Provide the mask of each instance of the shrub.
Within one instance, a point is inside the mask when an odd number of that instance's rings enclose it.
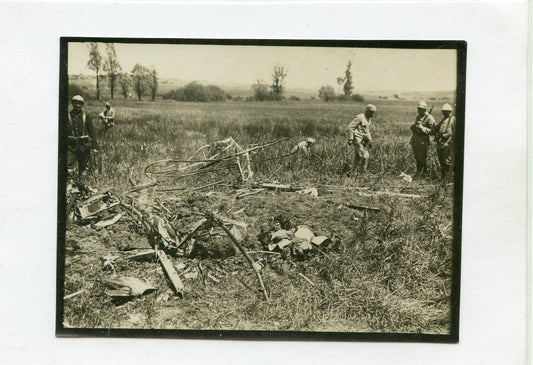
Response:
[[[82,96],[85,100],[87,100],[92,99],[92,98],[87,87],[82,87],[77,84],[73,84],[69,83],[68,88],[68,97],[69,101],[71,100],[73,96],[78,95]]]
[[[334,99],[341,102],[345,102],[349,100],[349,97],[343,94],[339,95]]]
[[[180,101],[206,102],[213,101],[224,101],[231,98],[232,96],[219,87],[214,85],[210,85],[204,86],[195,82],[191,82],[183,87],[178,89],[171,90],[163,96],[163,99],[170,99]]]
[[[300,101],[300,98],[297,96],[290,96],[289,100],[298,101]]]
[[[359,94],[355,94],[351,96],[351,100],[355,102],[365,102],[365,98],[361,95]]]
[[[319,89],[318,94],[319,94],[319,98],[326,102],[331,101],[335,99],[335,92],[332,86],[327,85],[329,86],[323,86]]]

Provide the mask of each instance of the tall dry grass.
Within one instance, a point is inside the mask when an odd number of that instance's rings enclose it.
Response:
[[[267,304],[253,291],[255,279],[241,257],[233,251],[221,254],[238,272],[219,286],[206,286],[198,279],[190,284],[191,292],[171,309],[156,302],[155,297],[148,297],[130,304],[126,310],[106,303],[101,283],[92,285],[97,294],[72,300],[66,310],[66,319],[83,327],[118,327],[134,315],[144,318],[135,328],[248,329],[423,333],[446,334],[450,331],[452,242],[448,227],[452,220],[453,188],[430,181],[408,184],[399,179],[400,172],[414,173],[414,161],[408,142],[410,135],[409,127],[417,112],[413,103],[398,101],[375,101],[378,112],[371,130],[374,138],[368,174],[355,180],[347,177],[352,152],[347,143],[346,128],[353,117],[364,109],[364,104],[324,103],[316,101],[195,103],[167,101],[146,102],[118,101],[114,105],[117,114],[116,127],[107,134],[100,132],[100,154],[104,163],[102,173],[90,175],[91,183],[121,191],[128,189],[128,176],[142,182],[144,167],[149,163],[168,158],[187,159],[199,146],[231,136],[242,146],[265,143],[283,137],[295,142],[311,136],[317,140],[310,157],[292,156],[277,159],[291,150],[292,142],[288,141],[263,150],[253,157],[252,164],[257,179],[318,186],[322,184],[366,187],[378,190],[395,186],[410,192],[424,194],[424,199],[408,200],[384,196],[365,198],[363,204],[383,207],[379,213],[339,210],[338,206],[356,197],[347,190],[338,195],[332,194],[305,204],[289,196],[274,195],[268,201],[251,199],[234,206],[236,211],[242,206],[257,225],[250,228],[244,243],[247,248],[261,249],[258,239],[261,226],[274,227],[273,216],[288,211],[286,218],[294,224],[309,224],[314,231],[332,236],[334,244],[327,253],[318,253],[303,261],[269,256],[263,257],[264,275],[271,299]],[[87,276],[77,274],[67,278],[65,286],[71,292],[91,281],[99,283],[101,273]],[[88,101],[85,109],[94,119],[104,106]],[[134,267],[141,276],[154,271],[153,262]],[[211,204],[208,198],[197,195],[191,205]],[[196,182],[170,178],[164,181],[167,185]],[[431,175],[437,176],[433,150],[430,156]],[[204,262],[214,274],[221,261]],[[309,285],[297,273],[305,274],[316,286]],[[153,280],[160,280],[160,273],[152,273]]]

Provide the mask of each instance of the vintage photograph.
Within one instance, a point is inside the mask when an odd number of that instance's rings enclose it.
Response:
[[[80,38],[66,37],[61,38],[58,175],[59,179],[56,335],[128,336],[147,337],[350,340],[456,342],[459,338],[459,299],[466,56],[465,41],[355,41]]]

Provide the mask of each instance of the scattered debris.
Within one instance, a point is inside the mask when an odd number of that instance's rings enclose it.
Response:
[[[157,257],[156,252],[154,249],[147,249],[129,256],[125,259],[130,260],[141,261],[145,260],[154,259]]]
[[[400,173],[400,178],[405,181],[412,184],[413,180],[412,176],[409,175],[403,172]]]
[[[280,191],[290,192],[294,192],[299,191],[305,189],[304,187],[300,186],[296,186],[288,184],[281,184],[267,183],[263,183],[256,187],[266,189]]]
[[[81,220],[87,220],[92,218],[103,212],[119,205],[120,203],[117,197],[110,192],[107,193],[96,195],[89,198],[77,204],[77,208]]]
[[[173,294],[172,290],[168,289],[166,290],[157,296],[156,301],[157,302],[167,302]]]
[[[313,188],[315,187],[311,188],[308,188],[296,191],[298,192],[296,193],[303,194],[308,194],[312,196],[313,197],[317,197],[319,196],[317,188]]]
[[[216,284],[220,283],[220,280],[215,277],[210,273],[207,273],[207,277],[210,279]]]
[[[303,225],[299,226],[298,226],[297,230],[294,233],[294,237],[306,241],[311,241],[311,240],[314,236],[314,234],[307,226]]]
[[[115,223],[122,217],[123,213],[119,213],[111,219],[98,222],[93,225],[96,228],[102,228],[106,227]]]
[[[106,294],[112,297],[135,297],[150,293],[156,290],[156,288],[152,286],[147,284],[139,279],[132,277],[123,276],[119,276],[115,275],[104,280],[104,282],[108,288],[105,291]]]
[[[198,276],[198,272],[196,271],[191,271],[193,272],[188,272],[184,274],[184,278],[187,279],[196,279]]]
[[[312,250],[314,246],[319,246],[332,241],[326,236],[315,236],[311,229],[305,225],[299,225],[296,229],[286,230],[279,230],[271,234],[270,238],[270,242],[267,246],[269,251],[273,251],[277,249],[282,250],[289,247],[290,251],[294,256],[303,257],[305,253]]]
[[[367,210],[377,212],[381,210],[379,208],[366,206],[356,205],[350,203],[346,203],[345,206],[352,209],[359,210]]]
[[[265,300],[270,299],[263,281],[261,259],[255,261],[249,256],[253,253],[283,255],[290,254],[302,258],[310,252],[320,251],[332,241],[328,236],[318,236],[306,225],[294,226],[280,218],[279,227],[284,228],[269,234],[271,227],[261,232],[266,235],[261,241],[268,251],[246,251],[240,242],[246,237],[247,222],[225,217],[217,211],[205,212],[205,208],[194,208],[184,213],[172,211],[176,206],[170,203],[166,206],[156,199],[153,205],[141,198],[133,198],[130,194],[155,186],[160,188],[155,192],[179,191],[190,192],[214,186],[235,186],[235,199],[240,199],[267,191],[292,192],[318,198],[320,190],[315,187],[282,184],[277,181],[269,183],[247,184],[247,189],[236,189],[240,183],[250,180],[253,175],[251,163],[255,154],[262,149],[288,139],[243,148],[231,137],[201,147],[187,160],[169,159],[157,161],[147,165],[144,171],[152,180],[138,185],[129,177],[132,188],[122,195],[116,195],[109,191],[96,195],[96,191],[73,185],[68,186],[72,214],[68,216],[73,220],[78,219],[80,224],[92,223],[92,228],[99,229],[114,225],[127,213],[133,217],[136,224],[140,223],[151,248],[124,255],[122,259],[139,261],[158,259],[173,291],[181,298],[185,288],[180,276],[186,279],[197,279],[199,271],[204,285],[207,278],[216,284],[220,283],[220,279],[203,269],[200,262],[195,270],[181,262],[175,265],[169,256],[206,257],[208,252],[202,243],[205,237],[227,236],[248,261],[254,272]],[[155,177],[163,175],[175,177],[195,176],[214,171],[221,177],[220,170],[238,167],[240,180],[236,185],[229,185],[227,179],[214,182],[189,185],[185,187],[165,188]],[[125,276],[113,276],[105,281],[108,288],[105,292],[111,296],[139,296],[156,289],[138,279]],[[385,191],[374,191],[369,188],[355,187],[355,194],[362,196],[385,195],[409,198],[422,197],[419,195]],[[107,255],[102,258],[104,270],[115,271],[119,256]],[[366,211],[381,211],[378,207],[344,203],[340,206]],[[200,194],[205,200],[216,204],[220,191],[211,191],[206,194]],[[321,192],[349,187],[320,186]],[[165,292],[158,296],[157,301],[167,301],[171,294]],[[103,231],[109,244],[109,234],[113,234],[114,227]],[[399,177],[408,182],[413,181],[409,175],[402,173]],[[222,207],[220,211],[228,216],[233,208]],[[241,208],[230,215],[235,218],[246,210]],[[310,284],[317,286],[303,274],[298,274]],[[186,204],[194,204],[194,198]],[[181,201],[178,196],[173,201]],[[123,221],[115,226],[123,226]],[[74,293],[64,298],[78,294]]]
[[[316,236],[312,238],[311,241],[314,245],[319,246],[325,243],[329,243],[330,241],[330,239],[326,236]]]
[[[262,188],[258,188],[260,189],[242,189],[238,190],[236,195],[235,198],[236,199],[241,199],[245,197],[258,194],[266,190]]]
[[[102,258],[103,264],[103,270],[110,270],[114,271],[115,269],[115,261],[120,258],[117,256],[111,255],[107,255]]]
[[[64,300],[72,298],[81,294],[86,290],[83,289],[81,290],[80,290],[74,293],[67,295],[63,297]]]
[[[217,224],[225,231],[228,236],[233,242],[245,257],[251,265],[256,275],[263,293],[265,300],[269,300],[268,294],[264,285],[261,273],[260,274],[261,266],[254,261],[243,248],[238,241],[233,235],[224,225],[223,221],[212,213],[207,213],[206,215],[207,219],[212,221]]]
[[[302,273],[298,273],[299,277],[300,276],[311,285],[314,287],[316,287],[316,285],[308,278],[303,274]]]
[[[162,265],[164,270],[171,282],[177,295],[180,297],[182,297],[184,289],[184,286],[179,276],[175,270],[170,260],[165,253],[161,250],[157,250],[157,255]]]

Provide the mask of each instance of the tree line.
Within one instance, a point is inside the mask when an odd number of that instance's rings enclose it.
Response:
[[[89,46],[89,59],[86,67],[96,72],[96,99],[100,100],[100,78],[105,75],[109,84],[110,94],[111,99],[113,99],[115,90],[119,86],[125,100],[129,95],[132,90],[135,93],[140,101],[148,92],[153,102],[157,93],[158,87],[158,75],[154,65],[150,68],[138,63],[134,65],[133,69],[129,72],[122,72],[122,68],[118,60],[114,44],[110,43],[105,44],[106,49],[105,54],[105,58],[101,55],[98,43],[92,42]]]
[[[114,43],[105,43],[105,58],[101,55],[98,43],[92,41],[89,45],[89,59],[86,66],[96,72],[96,99],[100,100],[101,81],[104,77],[108,83],[111,99],[113,99],[115,91],[119,88],[124,99],[128,98],[133,90],[139,101],[147,93],[154,101],[158,90],[158,74],[154,65],[150,68],[137,63],[130,72],[122,72],[122,68],[118,60]],[[192,82],[183,87],[170,91],[163,96],[164,99],[170,99],[182,101],[224,101],[232,97],[219,87],[212,85],[205,86]],[[285,67],[277,65],[272,70],[270,85],[258,80],[252,85],[253,97],[246,98],[250,101],[277,101],[285,99],[285,81],[288,73]],[[322,86],[318,91],[319,98],[325,102],[334,101],[349,101],[364,102],[364,97],[358,94],[352,94],[354,88],[351,69],[352,63],[348,61],[344,75],[336,79],[339,89],[338,95],[332,86],[328,85]],[[78,89],[73,85],[73,89]]]

